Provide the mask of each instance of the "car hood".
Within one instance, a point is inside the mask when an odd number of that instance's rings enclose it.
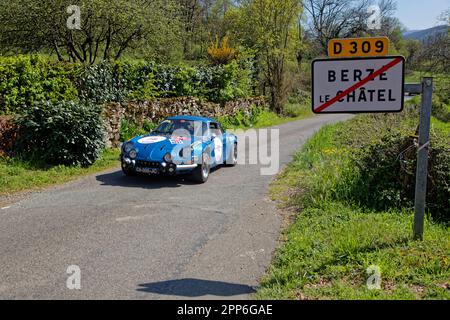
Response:
[[[162,161],[165,154],[170,153],[178,145],[182,145],[183,147],[189,145],[189,141],[181,137],[177,138],[160,135],[146,135],[137,137],[131,140],[138,154],[137,159],[145,160],[150,161]]]

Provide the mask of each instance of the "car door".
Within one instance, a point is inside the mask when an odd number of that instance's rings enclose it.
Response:
[[[224,154],[226,142],[225,139],[226,138],[220,126],[217,122],[211,122],[210,125],[210,130],[213,148],[212,153],[212,157],[213,155],[215,165],[223,164],[224,160]]]

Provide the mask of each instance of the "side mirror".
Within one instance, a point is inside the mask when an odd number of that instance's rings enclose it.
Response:
[[[211,136],[211,140],[213,140],[218,136],[214,133],[212,133]]]

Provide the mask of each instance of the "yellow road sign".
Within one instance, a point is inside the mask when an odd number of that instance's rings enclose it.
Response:
[[[386,37],[369,37],[367,38],[359,38],[337,39],[333,39],[329,41],[328,46],[328,51],[329,57],[333,58],[350,57],[363,57],[380,56],[384,56],[388,55],[389,49],[389,39]]]

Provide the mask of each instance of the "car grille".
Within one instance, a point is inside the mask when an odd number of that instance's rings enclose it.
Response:
[[[144,160],[137,160],[136,162],[136,166],[150,168],[158,168],[160,167],[160,163],[158,162],[142,161]]]

